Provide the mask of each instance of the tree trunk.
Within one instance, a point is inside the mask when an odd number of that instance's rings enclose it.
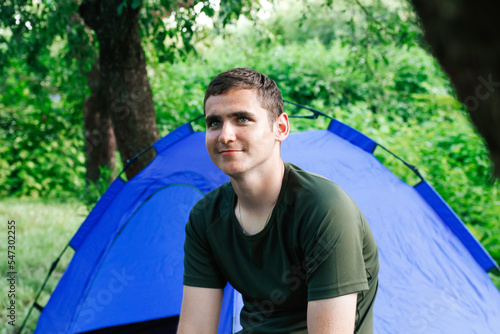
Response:
[[[112,179],[115,175],[116,155],[116,143],[111,120],[107,112],[106,105],[103,100],[100,83],[100,73],[98,63],[95,63],[90,72],[86,74],[88,85],[91,91],[91,95],[84,103],[85,150],[86,158],[86,176],[89,181],[96,183],[100,175],[100,167],[108,167],[113,173],[108,176]]]
[[[140,7],[133,10],[130,5],[124,6],[120,15],[117,8],[124,0],[87,0],[80,5],[80,13],[89,27],[96,31],[99,42],[100,64],[100,82],[107,111],[111,118],[118,148],[124,165],[127,161],[159,139],[155,118],[155,112],[150,85],[147,76],[145,58],[141,43],[138,20]],[[150,150],[127,169],[126,175],[129,180],[145,167],[155,156],[154,150]]]
[[[465,105],[472,121],[487,143],[494,166],[494,174],[500,178],[500,35],[497,30],[498,13],[500,12],[500,2],[484,0],[473,1],[453,0],[412,0],[415,9],[421,20],[424,30],[426,39],[443,68],[447,73],[455,87],[458,97]]]

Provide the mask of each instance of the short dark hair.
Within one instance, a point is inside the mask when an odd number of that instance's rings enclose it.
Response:
[[[207,100],[211,96],[224,94],[232,90],[243,89],[255,90],[262,107],[268,111],[271,125],[283,111],[283,102],[281,93],[275,82],[265,75],[253,69],[247,68],[234,68],[219,74],[211,81],[205,93],[204,104],[204,114],[205,112],[205,105]]]

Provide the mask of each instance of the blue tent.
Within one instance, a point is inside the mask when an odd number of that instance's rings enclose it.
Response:
[[[130,181],[117,178],[96,205],[68,245],[76,251],[72,260],[40,316],[35,333],[162,333],[175,332],[182,296],[184,226],[191,208],[204,194],[229,180],[211,162],[205,148],[203,132],[194,132],[191,123],[187,123],[153,144],[157,156],[149,165]],[[336,120],[332,120],[328,129],[294,133],[282,144],[282,158],[308,171],[322,175],[336,182],[354,199],[366,216],[380,250],[379,292],[374,307],[374,333],[498,333],[500,326],[500,294],[486,272],[499,267],[445,202],[423,178],[415,187],[404,183],[372,155],[378,144],[360,132]],[[240,329],[239,312],[242,305],[240,294],[228,285],[225,290],[219,333],[233,333]]]

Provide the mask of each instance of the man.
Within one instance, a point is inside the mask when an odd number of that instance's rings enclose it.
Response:
[[[359,208],[336,184],[320,176],[308,173],[296,166],[282,161],[280,154],[280,143],[287,138],[289,131],[288,115],[284,113],[281,94],[275,83],[265,75],[251,69],[237,68],[220,74],[214,78],[207,89],[204,102],[206,121],[206,146],[212,162],[230,177],[230,181],[209,193],[194,206],[186,226],[184,291],[178,333],[217,333],[224,286],[228,282],[242,294],[244,303],[240,318],[244,333],[373,333],[372,310],[378,284],[378,251],[370,230]]]

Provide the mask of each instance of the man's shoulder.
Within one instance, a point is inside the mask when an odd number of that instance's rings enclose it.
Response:
[[[309,222],[316,219],[318,224],[322,217],[331,216],[350,218],[343,221],[335,220],[337,224],[350,224],[355,217],[357,221],[362,222],[364,217],[361,211],[353,199],[338,185],[334,182],[320,175],[309,172],[291,164],[287,194],[284,201],[286,209],[293,211],[293,215],[297,217],[302,217]]]
[[[336,183],[325,177],[305,170],[291,163],[287,163],[290,169],[289,181],[289,190],[294,196],[298,196],[302,199],[308,199],[313,200],[318,198],[322,200],[327,199],[331,199],[336,200],[349,197],[343,189],[338,185]]]

